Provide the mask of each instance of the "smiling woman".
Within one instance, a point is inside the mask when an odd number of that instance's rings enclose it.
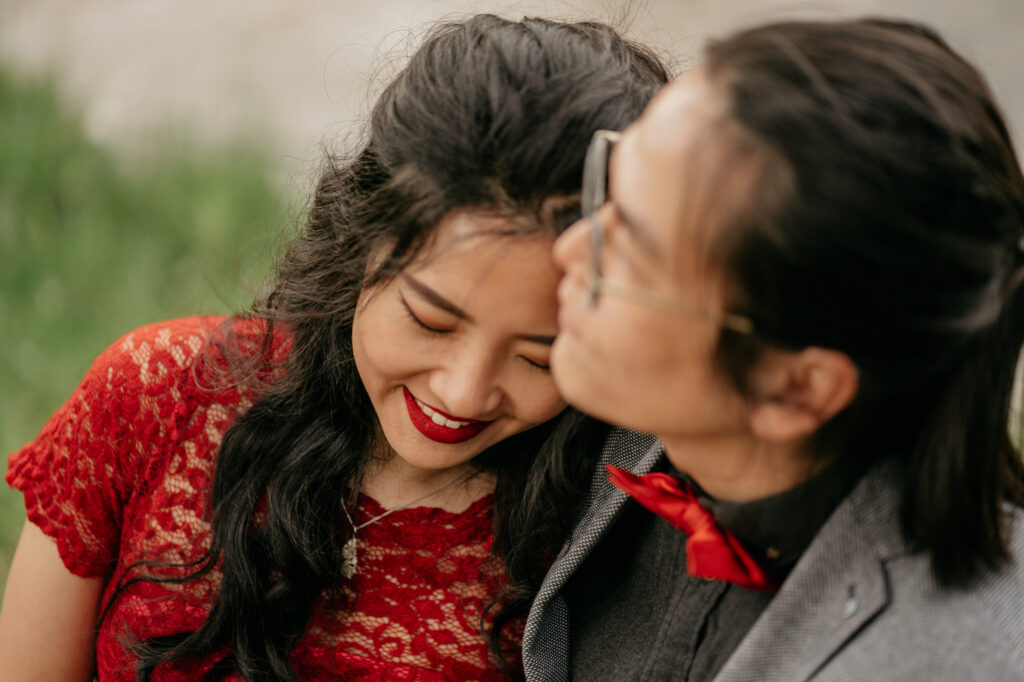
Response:
[[[360,376],[379,419],[382,432],[396,455],[380,465],[401,481],[422,482],[426,488],[467,467],[480,452],[513,435],[550,420],[565,408],[547,369],[547,357],[557,329],[555,290],[559,275],[550,256],[553,232],[509,236],[509,220],[465,212],[454,212],[441,221],[430,244],[398,278],[362,293],[353,322],[353,355]],[[376,485],[368,480],[363,488],[374,495]],[[375,497],[394,493],[382,489]]]
[[[535,19],[512,22],[485,15],[438,27],[379,99],[369,122],[368,143],[349,158],[329,159],[313,199],[308,225],[281,261],[272,292],[240,317],[176,319],[130,332],[99,357],[79,388],[32,442],[11,457],[7,481],[24,492],[28,518],[13,564],[0,617],[0,659],[12,679],[311,680],[490,680],[521,676],[518,649],[523,616],[581,501],[605,427],[565,407],[546,367],[556,327],[556,272],[549,253],[554,236],[577,217],[583,155],[594,129],[626,127],[667,78],[656,56],[598,23],[567,24]]]

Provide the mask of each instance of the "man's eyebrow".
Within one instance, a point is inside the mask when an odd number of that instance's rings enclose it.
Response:
[[[624,208],[621,202],[616,199],[615,194],[612,190],[612,181],[611,172],[614,167],[617,171],[619,165],[617,152],[621,144],[616,144],[609,159],[609,176],[606,184],[608,195],[607,199],[613,206],[625,230],[643,253],[655,260],[662,259],[661,250],[653,237],[654,233],[643,221],[637,220],[630,210]]]
[[[650,228],[627,212],[619,202],[612,200],[615,210],[619,216],[621,225],[640,249],[647,255],[656,260],[660,260],[663,256],[662,250],[653,238],[653,233]]]
[[[434,306],[443,310],[463,320],[472,321],[472,319],[467,313],[436,291],[413,277],[407,273],[403,273],[402,277],[416,292]]]

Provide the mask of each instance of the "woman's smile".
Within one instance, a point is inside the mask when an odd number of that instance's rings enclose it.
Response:
[[[407,387],[403,387],[404,395],[408,412],[412,423],[421,434],[433,441],[444,443],[459,443],[474,437],[490,425],[493,421],[481,421],[452,417],[422,402],[413,395]]]
[[[509,236],[516,229],[507,219],[455,211],[438,224],[433,244],[398,276],[363,294],[355,316],[352,335],[355,364],[379,420],[381,432],[397,459],[392,465],[431,474],[463,465],[494,444],[555,417],[566,407],[547,368],[556,329],[558,271],[551,258],[552,233],[538,232]]]

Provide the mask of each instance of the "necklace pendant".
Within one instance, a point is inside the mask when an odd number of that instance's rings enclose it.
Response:
[[[355,533],[343,546],[342,551],[342,564],[341,571],[344,578],[349,579],[353,577],[357,570],[357,547]]]

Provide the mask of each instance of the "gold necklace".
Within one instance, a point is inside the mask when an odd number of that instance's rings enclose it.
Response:
[[[466,476],[461,476],[451,480],[440,487],[399,506],[392,508],[377,516],[357,526],[346,507],[342,506],[343,511],[352,528],[352,534],[349,540],[342,546],[342,575],[348,580],[355,575],[358,566],[357,557],[357,532],[381,520],[395,512],[406,509],[430,497],[440,493],[458,484],[467,482],[479,473],[475,471]]]

